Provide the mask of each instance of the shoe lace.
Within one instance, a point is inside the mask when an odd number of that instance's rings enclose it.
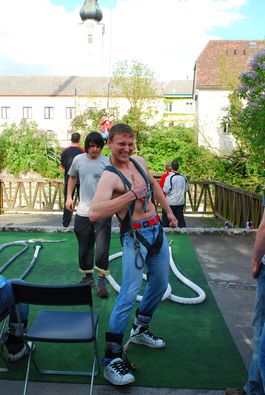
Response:
[[[158,341],[156,340],[160,340],[161,339],[148,330],[147,330],[143,332],[145,333],[144,334],[153,340]]]
[[[125,374],[129,373],[129,371],[127,367],[126,366],[123,361],[117,361],[112,364],[112,368],[120,374],[123,375],[127,375]]]

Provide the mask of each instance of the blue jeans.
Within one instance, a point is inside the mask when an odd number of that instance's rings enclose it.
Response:
[[[135,264],[136,254],[134,246],[134,239],[129,233],[125,233],[123,239],[122,272],[122,283],[120,292],[117,298],[111,314],[109,325],[109,332],[117,334],[123,335],[130,318],[132,309],[136,300],[137,294],[139,294],[143,278],[143,269],[138,269]],[[139,306],[139,312],[143,315],[151,317],[155,309],[161,300],[167,288],[168,283],[169,265],[169,252],[168,245],[165,233],[163,231],[163,242],[160,251],[156,254],[152,256],[147,256],[148,250],[140,243],[141,253],[144,259],[147,272],[147,277],[148,281],[144,291],[144,294]],[[140,228],[139,233],[152,245],[159,231],[159,224],[146,228]]]
[[[24,281],[20,279],[13,279],[9,280],[6,280],[6,284],[1,288],[0,289],[0,314],[1,314],[7,309],[9,310],[10,318],[10,322],[13,323],[17,323],[17,318],[15,309],[13,296],[12,291],[12,282],[19,282],[23,283]],[[27,320],[28,316],[29,308],[27,304],[20,304],[20,308],[21,320],[22,322]],[[10,332],[12,333],[13,331],[13,326],[9,325]]]
[[[263,330],[265,321],[265,268],[263,264],[262,266],[257,280],[256,297],[255,307],[254,309],[252,327],[253,325],[253,333],[254,349],[248,373],[248,381],[244,387],[245,392],[249,395],[265,395],[264,388],[262,382],[261,372],[265,372],[265,358],[260,359],[259,350],[262,349],[264,354],[265,340],[265,335]]]

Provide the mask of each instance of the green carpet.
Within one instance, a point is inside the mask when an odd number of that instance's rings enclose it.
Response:
[[[136,345],[129,345],[129,357],[136,365],[137,369],[135,373],[137,386],[209,389],[220,389],[242,385],[246,379],[246,370],[241,358],[205,278],[188,235],[169,235],[169,240],[173,240],[172,250],[174,259],[180,271],[187,277],[200,286],[208,294],[204,303],[197,305],[184,305],[176,304],[168,300],[161,302],[152,320],[151,330],[165,339],[167,345],[165,349],[155,350]],[[77,259],[77,243],[73,233],[22,233],[0,232],[0,245],[15,240],[35,238],[52,239],[67,239],[67,242],[56,244],[44,244],[44,248],[40,252],[38,261],[36,265],[28,276],[27,281],[35,283],[60,284],[78,282],[80,278]],[[82,345],[50,345],[37,344],[35,355],[41,366],[53,368],[63,368],[86,369],[87,349]],[[104,353],[104,334],[107,329],[108,320],[116,295],[114,290],[110,290],[110,298],[105,300],[99,299],[94,289],[94,308],[100,314],[99,333],[100,355]],[[29,250],[16,260],[3,274],[8,278],[19,276],[25,270],[33,255],[33,244]],[[184,286],[171,272],[170,279],[173,293],[180,296],[195,296],[193,291]],[[64,378],[40,376],[32,366],[31,375],[31,380],[87,382],[86,378]],[[1,374],[2,378],[17,379],[24,377],[25,367],[25,361],[18,362],[9,374]],[[21,247],[11,247],[1,252],[0,257],[0,267],[11,256]],[[111,273],[115,279],[120,280],[121,262],[119,258],[110,264]],[[121,249],[118,235],[112,235],[111,252],[117,252]],[[99,384],[106,383],[101,374],[94,383]],[[36,307],[32,307],[30,316],[34,315]],[[128,338],[129,328],[124,338]]]

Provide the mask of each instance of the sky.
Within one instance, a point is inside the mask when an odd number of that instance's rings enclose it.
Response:
[[[193,78],[193,69],[196,60],[209,40],[261,40],[265,39],[265,0],[97,0],[104,17],[98,26],[94,23],[92,35],[94,44],[87,43],[93,22],[82,22],[79,13],[84,1],[78,0],[0,0],[0,75],[80,75],[84,76],[111,75],[114,66],[121,60],[136,60],[147,65],[154,72],[154,76],[159,82]]]

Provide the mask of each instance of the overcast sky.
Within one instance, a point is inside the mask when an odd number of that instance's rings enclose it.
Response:
[[[0,74],[5,75],[107,75],[117,61],[125,59],[136,59],[148,65],[155,73],[155,77],[160,81],[168,81],[172,79],[192,79],[194,63],[202,50],[210,39],[264,39],[265,35],[264,19],[265,11],[265,0],[99,0],[98,3],[102,9],[105,32],[100,50],[103,50],[104,67],[95,64],[91,50],[87,41],[88,25],[81,23],[79,12],[83,4],[83,0],[0,0]]]

